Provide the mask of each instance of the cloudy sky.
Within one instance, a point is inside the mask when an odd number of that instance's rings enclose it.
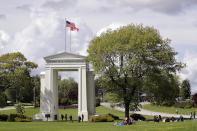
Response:
[[[83,55],[87,55],[86,49],[87,50],[90,40],[108,28],[114,29],[131,23],[138,24],[142,24],[146,26],[152,26],[158,29],[163,38],[168,38],[172,40],[171,45],[178,53],[177,59],[187,64],[187,67],[180,72],[181,79],[189,79],[192,86],[192,93],[197,92],[197,38],[196,40],[197,32],[197,0],[0,0],[0,55],[10,52],[20,51],[30,60],[35,62],[39,65],[38,69],[33,71],[34,75],[44,70],[44,62],[43,57],[65,51],[64,50],[65,45],[65,18],[75,23],[80,30],[79,32],[72,32],[72,45],[71,52]],[[69,36],[67,36],[67,52],[69,49]],[[70,35],[68,31],[66,35]]]

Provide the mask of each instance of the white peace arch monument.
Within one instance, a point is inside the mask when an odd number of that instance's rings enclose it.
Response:
[[[58,111],[59,107],[58,102],[58,71],[78,71],[78,115],[82,116],[83,113],[84,117],[84,121],[88,121],[88,118],[95,114],[95,92],[94,77],[93,72],[89,70],[89,64],[86,57],[84,56],[79,55],[66,52],[62,52],[64,53],[61,53],[45,57],[43,58],[46,62],[45,68],[45,72],[40,73],[41,82],[40,103],[40,113],[35,115],[34,119],[40,119],[44,121],[53,121],[58,120],[58,115],[59,117]]]

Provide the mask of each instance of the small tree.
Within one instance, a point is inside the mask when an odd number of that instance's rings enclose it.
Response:
[[[7,98],[5,94],[4,93],[0,91],[0,106],[1,108],[6,106],[7,102]]]
[[[181,83],[180,96],[183,98],[181,99],[186,99],[190,98],[191,94],[191,88],[190,83],[188,79],[184,79],[186,80],[183,80],[182,85]]]
[[[18,114],[23,115],[25,113],[25,109],[23,104],[20,103],[15,106],[17,113],[20,113]]]

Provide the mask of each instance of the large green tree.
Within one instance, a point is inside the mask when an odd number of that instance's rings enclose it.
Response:
[[[188,79],[186,79],[182,81],[180,91],[180,96],[183,98],[181,99],[186,99],[190,98],[191,94],[191,88],[190,83]]]
[[[23,96],[22,95],[25,87],[29,87],[31,82],[31,78],[30,76],[31,70],[37,68],[37,64],[34,63],[27,60],[23,54],[19,52],[15,52],[17,53],[8,53],[1,56],[0,57],[0,78],[1,76],[0,89],[3,91],[5,91],[5,89],[10,88],[15,89],[16,93],[16,99],[18,100],[22,99]]]
[[[95,74],[99,74],[101,80],[103,84],[109,88],[112,92],[117,94],[123,100],[125,109],[125,116],[128,117],[129,113],[130,105],[136,102],[136,93],[141,87],[143,79],[156,73],[160,73],[165,70],[167,74],[174,73],[179,70],[183,67],[181,63],[176,61],[175,56],[178,53],[169,45],[170,41],[169,39],[164,39],[160,36],[159,31],[151,27],[145,27],[141,25],[132,25],[125,26],[113,31],[109,30],[105,33],[101,34],[99,37],[95,37],[91,42],[88,49],[88,58],[89,62],[93,65]]]

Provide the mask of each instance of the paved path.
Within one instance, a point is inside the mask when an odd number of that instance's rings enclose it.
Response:
[[[147,110],[141,109],[139,110],[141,111],[134,111],[136,112],[130,111],[130,113],[135,113],[145,115],[152,115],[150,116],[158,115],[156,116],[161,115],[162,117],[166,116],[164,117],[172,117],[172,116],[176,117],[180,117],[180,114],[176,115],[178,114],[171,114],[159,112],[155,112]],[[124,111],[124,107],[121,107],[115,106],[113,109],[120,111]],[[111,108],[110,103],[101,103],[101,105],[107,107],[107,108]],[[190,115],[181,115],[185,118],[190,118]],[[141,103],[142,105],[146,104],[150,104],[148,103]]]
[[[0,108],[0,111],[5,110],[15,109],[15,107],[11,106],[12,107],[8,107]],[[29,108],[34,106],[25,106],[25,108]]]

